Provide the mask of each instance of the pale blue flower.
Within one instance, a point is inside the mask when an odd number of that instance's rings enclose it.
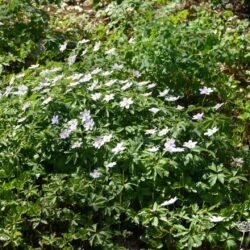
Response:
[[[51,122],[53,125],[58,124],[59,124],[59,116],[58,115],[54,115],[51,120]]]

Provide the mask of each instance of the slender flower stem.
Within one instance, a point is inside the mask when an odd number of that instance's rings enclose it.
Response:
[[[202,101],[202,105],[203,107],[206,97],[206,95],[205,95]]]
[[[240,249],[242,249],[242,245],[244,240],[245,232],[244,230],[243,233],[243,234],[240,246]]]

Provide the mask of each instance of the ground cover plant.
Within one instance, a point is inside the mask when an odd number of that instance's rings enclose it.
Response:
[[[235,14],[235,3],[228,1],[221,2],[143,1],[136,0],[80,2],[72,1],[59,2],[53,1],[2,1],[0,21],[0,192],[0,244],[2,249],[216,249],[248,249],[250,228],[249,141],[250,94],[249,83],[250,39],[249,20],[246,15],[240,16]]]

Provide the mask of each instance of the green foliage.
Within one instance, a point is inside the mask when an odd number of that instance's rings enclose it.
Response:
[[[34,63],[45,50],[44,38],[46,37],[46,30],[48,26],[49,16],[43,9],[43,5],[47,3],[47,1],[43,1],[38,3],[35,1],[23,1],[15,0],[9,1],[1,0],[0,3],[0,38],[0,75],[6,70],[15,72],[21,69],[25,65]],[[49,1],[52,3],[58,3],[61,1]]]
[[[249,156],[249,69],[249,21],[237,19],[231,10],[215,11],[213,5],[193,5],[188,8],[177,1],[149,1],[125,0],[120,2],[100,3],[93,14],[74,15],[70,11],[44,1],[1,1],[0,30],[0,165],[0,247],[8,249],[194,249],[234,249],[248,245],[248,238],[244,238],[247,227],[239,229],[238,221],[247,221],[250,215]]]

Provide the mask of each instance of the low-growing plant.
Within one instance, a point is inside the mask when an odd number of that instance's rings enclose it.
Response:
[[[113,2],[97,11],[99,26],[93,25],[93,30],[80,30],[76,41],[71,34],[77,34],[76,27],[58,42],[53,35],[54,23],[48,23],[51,33],[45,39],[49,45],[49,37],[53,45],[46,47],[32,65],[24,63],[23,68],[17,74],[5,69],[0,86],[1,95],[0,100],[0,198],[0,243],[2,248],[19,249],[193,249],[236,249],[247,245],[246,231],[238,221],[248,221],[250,208],[249,193],[249,100],[249,88],[227,69],[242,69],[243,78],[247,81],[247,73],[244,67],[248,62],[248,21],[235,19],[232,12],[216,12],[208,6],[196,5],[192,8],[179,10],[174,1],[160,5],[150,1],[143,2],[126,0],[119,4]]]

